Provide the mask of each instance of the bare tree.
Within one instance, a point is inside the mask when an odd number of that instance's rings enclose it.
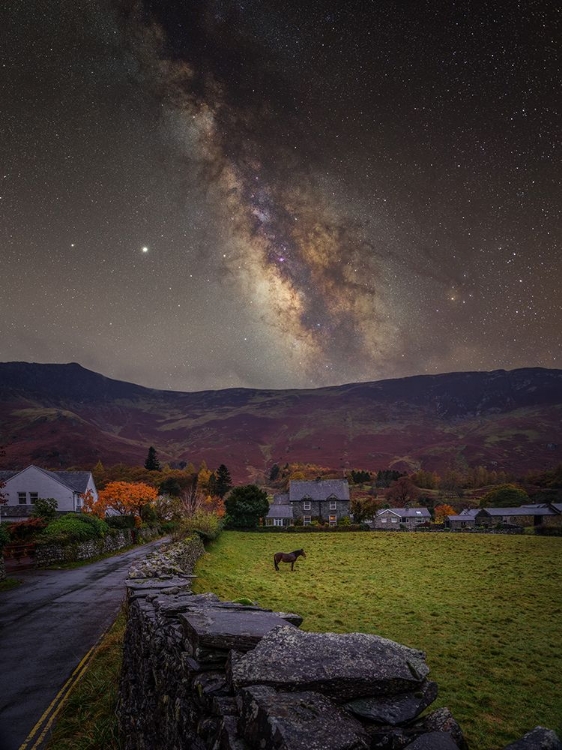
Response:
[[[195,476],[188,486],[182,490],[179,497],[184,515],[189,517],[193,516],[198,509],[201,508],[205,500],[205,493],[198,487],[197,474]]]

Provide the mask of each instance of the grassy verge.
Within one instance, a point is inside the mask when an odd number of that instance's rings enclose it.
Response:
[[[52,735],[47,746],[47,750],[118,750],[121,746],[119,742],[115,712],[118,693],[118,683],[122,658],[122,646],[125,627],[125,615],[123,610],[94,655],[87,671],[71,693],[58,718]]]
[[[0,592],[10,590],[20,585],[22,581],[18,579],[8,577],[0,582]]]
[[[273,609],[296,612],[304,616],[303,628],[316,632],[371,632],[426,651],[432,678],[439,683],[440,695],[434,707],[448,705],[465,732],[470,746],[487,750],[502,747],[538,724],[561,731],[562,701],[559,678],[562,671],[562,630],[559,625],[562,608],[562,579],[559,562],[562,557],[562,538],[525,536],[351,533],[297,536],[227,532],[211,545],[197,567],[196,592],[211,591],[226,599],[247,597]],[[308,557],[297,561],[294,574],[286,564],[278,574],[273,568],[273,553],[304,546]]]

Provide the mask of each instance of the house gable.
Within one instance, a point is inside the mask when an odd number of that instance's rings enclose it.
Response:
[[[80,510],[82,503],[79,495],[90,489],[97,500],[97,493],[91,472],[53,472],[32,465],[3,480],[5,484],[3,492],[7,500],[7,508],[19,508],[23,517],[27,516],[36,500],[40,498],[54,498],[57,502],[57,510],[63,512]]]

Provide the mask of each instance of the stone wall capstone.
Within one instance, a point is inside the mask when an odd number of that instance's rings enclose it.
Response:
[[[162,548],[131,570],[127,585],[127,620],[117,713],[124,750],[464,750],[468,747],[458,724],[447,707],[425,712],[437,696],[437,684],[431,681],[424,653],[375,635],[360,633],[336,634],[299,631],[302,618],[294,613],[277,612],[240,602],[222,602],[214,593],[192,594],[193,567],[204,549],[199,537]],[[511,747],[523,750],[562,750],[562,745],[553,731],[537,728]]]

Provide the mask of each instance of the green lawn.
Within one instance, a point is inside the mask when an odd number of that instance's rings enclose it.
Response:
[[[439,683],[440,695],[433,707],[448,705],[463,728],[470,746],[482,750],[501,748],[538,724],[562,732],[562,538],[525,536],[393,533],[259,534],[227,532],[211,545],[197,567],[196,592],[213,591],[226,600],[245,596],[271,609],[297,612],[305,618],[302,628],[310,631],[374,633],[426,651],[431,677]],[[279,573],[274,570],[272,558],[276,551],[290,551],[303,545],[308,557],[297,561],[294,574],[283,564]]]

